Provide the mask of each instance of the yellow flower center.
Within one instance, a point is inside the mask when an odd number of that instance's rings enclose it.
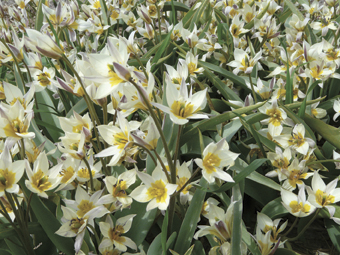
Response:
[[[273,166],[278,168],[281,169],[287,169],[289,165],[289,162],[287,158],[282,159],[274,160],[272,164]]]
[[[151,187],[147,189],[147,194],[150,200],[156,198],[156,202],[159,203],[163,203],[166,201],[167,193],[167,189],[165,188],[166,184],[161,180],[158,180],[154,182],[156,183],[151,183]]]
[[[335,199],[336,198],[332,195],[328,195],[324,192],[320,190],[317,190],[315,195],[316,197],[316,202],[322,206],[323,206],[323,207],[328,205],[334,203]]]
[[[69,167],[65,169],[61,169],[63,170],[60,172],[61,177],[62,175],[61,183],[67,183],[72,177],[74,173],[74,171],[73,167],[69,166]]]
[[[303,205],[302,202],[298,203],[297,201],[294,201],[290,202],[289,206],[292,210],[292,213],[296,213],[300,211],[306,213],[308,213],[310,210],[310,205],[307,204]]]
[[[296,145],[298,147],[302,146],[305,142],[305,140],[302,135],[303,134],[299,133],[297,134],[293,134],[291,138],[291,139],[288,140],[288,144],[291,146],[292,145]]]
[[[185,119],[190,116],[194,113],[193,107],[194,105],[190,103],[187,104],[186,102],[178,101],[174,101],[172,105],[171,106],[171,111],[176,117],[181,119]]]
[[[323,69],[318,66],[314,67],[313,67],[310,72],[312,77],[316,79],[320,79],[321,74],[322,76],[323,70]]]
[[[90,175],[88,169],[86,168],[82,168],[80,169],[79,169],[77,173],[78,177],[88,179],[90,179]],[[93,177],[95,175],[95,171],[93,170],[91,172]]]
[[[178,188],[177,186],[177,191],[181,189],[188,180],[188,178],[186,177],[182,177],[178,179],[177,182]],[[186,194],[191,187],[192,187],[191,185],[187,185],[181,192],[181,193]]]
[[[121,179],[121,180],[117,181],[119,182],[113,186],[113,188],[112,193],[114,197],[126,197],[127,195],[125,191],[127,188],[126,181],[125,181]]]
[[[119,17],[119,13],[115,10],[113,11],[112,12],[112,13],[110,17],[114,20],[115,20]]]
[[[245,17],[245,21],[248,23],[256,16],[251,12],[247,12],[249,13],[246,13]]]
[[[273,108],[275,109],[268,109],[266,112],[266,114],[270,116],[270,118],[269,123],[273,124],[275,126],[279,126],[281,125],[281,121],[283,120],[280,110]]]
[[[81,133],[81,132],[83,128],[84,127],[88,129],[89,129],[89,127],[88,123],[84,123],[86,124],[80,124],[72,127],[72,132],[77,133]]]
[[[80,227],[84,224],[84,220],[81,218],[82,219],[76,218],[78,219],[73,219],[70,221],[70,225],[71,229],[74,233],[77,233]]]
[[[196,69],[196,64],[191,62],[188,64],[188,69],[189,73],[193,75],[195,71],[197,68]]]
[[[203,165],[206,170],[208,174],[211,174],[216,171],[215,167],[220,165],[221,161],[221,159],[215,154],[213,154],[209,152],[204,158],[203,161]]]
[[[39,81],[40,85],[45,87],[50,84],[51,84],[50,80],[48,79],[51,78],[50,74],[48,73],[42,73],[38,75],[37,74],[38,78],[37,80]]]
[[[125,231],[124,232],[124,227],[120,225],[117,225],[114,229],[110,229],[108,235],[109,233],[109,237],[111,241],[115,241],[119,243],[123,243],[125,242],[125,238],[121,236]]]
[[[0,191],[4,191],[6,189],[11,188],[14,183],[15,185],[15,173],[12,172],[7,169],[3,170],[4,169],[0,169]]]
[[[236,24],[232,24],[231,31],[231,35],[232,33],[233,37],[238,37],[241,33],[240,29]]]
[[[93,5],[93,8],[98,9],[100,9],[101,8],[100,1],[96,1]]]
[[[129,141],[132,141],[132,139],[130,136],[128,139],[128,135],[127,132],[124,133],[123,132],[117,133],[116,133],[113,138],[113,145],[119,146],[117,147],[122,150],[126,145]]]
[[[123,80],[112,70],[110,70],[108,71],[110,79],[110,83],[111,87],[112,87],[119,84],[123,82],[125,80]]]
[[[290,173],[290,175],[288,179],[289,182],[291,186],[295,188],[296,186],[296,184],[300,184],[304,183],[299,179],[305,179],[307,175],[307,173],[301,173],[301,171],[299,170],[292,170]]]
[[[5,135],[8,137],[20,137],[15,133],[19,133],[22,134],[27,133],[28,127],[27,125],[26,125],[21,121],[17,118],[13,120],[12,121],[12,122],[6,125],[4,128]]]
[[[77,211],[77,215],[80,217],[82,217],[88,212],[92,209],[96,207],[93,204],[93,202],[89,202],[88,200],[82,200],[77,207],[79,210]]]
[[[150,17],[155,16],[157,14],[157,10],[155,5],[151,5],[153,6],[149,6],[149,8],[148,12]]]
[[[271,234],[270,238],[271,242],[276,242],[277,240],[278,235],[279,233],[276,227],[274,226],[270,226],[266,225],[262,231],[264,232],[262,233],[266,233],[271,230]]]
[[[43,192],[49,189],[52,185],[48,180],[48,176],[47,176],[43,173],[41,169],[39,169],[32,177],[32,181],[31,183],[33,187],[41,192]]]

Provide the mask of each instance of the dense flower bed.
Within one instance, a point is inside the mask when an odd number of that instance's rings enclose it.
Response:
[[[103,0],[15,0],[15,5],[0,4],[0,250],[1,254],[130,254],[225,254],[286,255],[297,254],[292,245],[307,232],[315,221],[323,222],[335,250],[340,251],[339,237],[340,233],[340,190],[337,186],[340,166],[340,133],[337,122],[340,113],[339,86],[340,51],[339,46],[339,2],[334,0],[317,1],[293,0],[240,1],[226,0],[219,1]]]

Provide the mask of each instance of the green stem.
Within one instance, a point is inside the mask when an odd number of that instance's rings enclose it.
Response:
[[[110,175],[110,174],[107,169],[106,162],[104,162],[104,158],[103,157],[99,157],[100,160],[102,164],[103,169],[106,175]],[[93,147],[96,154],[97,154],[101,151],[99,151],[97,146],[95,142],[91,139],[91,143]]]
[[[144,74],[147,80],[149,79],[148,73],[147,72],[143,64],[137,54],[134,54],[134,56],[137,61],[141,67]]]
[[[20,147],[19,145],[20,149],[20,155],[22,160],[26,159],[25,158],[25,148],[24,141],[22,138],[20,141]]]
[[[175,169],[177,165],[178,151],[179,153],[180,138],[182,130],[182,125],[179,125],[178,131],[177,133],[176,146],[175,151],[173,157],[174,155],[174,161]],[[171,177],[172,183],[176,183],[176,171],[171,171]]]
[[[79,75],[67,58],[64,54],[62,57],[66,64],[72,71],[76,76],[84,92],[84,99],[88,107],[91,116],[92,124],[93,122],[93,127],[97,141],[99,150],[102,150],[99,138],[98,132],[96,128],[96,122],[98,126],[99,125],[101,124],[97,115],[95,111],[94,106],[91,100]]]
[[[173,196],[174,196],[178,195],[181,191],[185,189],[185,187],[189,185],[193,180],[196,175],[197,175],[200,170],[199,166],[191,176],[180,189],[173,194]]]
[[[27,202],[27,206],[25,218],[25,221],[28,222],[29,218],[29,213],[30,205],[33,195],[33,193],[31,193],[29,197]]]
[[[313,94],[313,90],[309,92],[306,96],[307,97],[306,101],[308,101],[312,100]],[[312,116],[312,110],[310,105],[309,104],[306,108],[306,113],[307,113]],[[313,80],[311,77],[307,90],[305,91],[309,91],[308,90],[313,83],[314,78]]]
[[[161,18],[160,9],[157,3],[155,3],[155,5],[157,10],[158,22],[159,30],[160,42],[162,40],[161,37]]]
[[[92,193],[94,190],[93,178],[91,168],[86,158],[86,155],[83,159],[85,164],[87,165],[85,166],[89,169],[88,170],[90,178],[90,183]]]
[[[168,163],[170,169],[171,177],[175,175],[175,178],[172,178],[172,184],[176,184],[176,167],[176,163],[173,164],[172,159],[168,145],[163,132],[162,129],[161,125],[158,120],[153,110],[148,98],[146,98],[143,92],[139,86],[131,79],[129,81],[133,84],[140,94],[148,108],[149,112],[155,123],[161,138],[165,152]],[[168,235],[170,235],[171,231],[174,214],[175,204],[175,197],[171,197],[169,207],[169,222]]]
[[[23,89],[25,94],[26,94],[25,83],[22,73],[20,70],[19,64],[16,57],[15,57],[13,53],[6,43],[3,39],[0,39],[0,40],[5,46],[12,56],[14,61],[17,68],[17,70],[20,76],[20,78],[22,81]]]
[[[164,164],[164,163],[161,158],[159,154],[158,154],[156,150],[154,150],[156,156],[159,161],[166,176],[169,183],[171,183],[171,178],[167,170],[165,165]],[[157,163],[156,164],[157,166]]]
[[[88,227],[92,230],[93,234],[95,237],[97,243],[97,247],[98,247],[100,243],[100,239],[95,229],[92,225],[88,224],[87,227]]]
[[[142,148],[147,152],[153,161],[155,165],[156,167],[157,165],[157,160],[155,158],[152,154],[150,150],[146,147],[138,143],[134,142],[133,144]]]
[[[208,105],[211,111],[213,111],[214,110],[215,112],[215,108],[214,107],[211,99],[208,92],[207,91],[206,96]],[[197,78],[193,77],[193,78],[195,81],[199,86],[201,90],[204,90],[205,89],[203,85]]]
[[[294,241],[300,238],[304,233],[307,229],[313,222],[317,217],[322,208],[318,208],[311,220],[307,223],[303,229],[299,232],[297,236],[293,238],[289,238],[287,239],[289,242]]]
[[[22,234],[22,242],[25,247],[26,251],[29,255],[34,255],[35,253],[32,246],[29,238],[30,236],[28,232],[27,226],[23,217],[22,211],[20,211],[19,206],[19,205],[17,202],[18,208],[17,210],[16,204],[13,199],[14,195],[14,194],[9,193],[5,191],[5,193],[7,200],[12,208],[19,226],[20,226],[20,230],[19,230]]]
[[[103,124],[106,125],[107,125],[108,121],[107,116],[107,105],[105,102],[102,106],[103,110]]]
[[[306,164],[306,166],[317,163],[321,163],[334,162],[332,163],[336,162],[340,162],[340,160],[335,160],[329,159],[327,160],[322,160],[312,161]]]
[[[296,217],[293,223],[289,229],[283,234],[282,233],[282,237],[287,236],[293,229],[297,223],[299,218],[297,217]]]
[[[172,160],[172,158],[164,134],[162,130],[161,124],[160,124],[158,119],[153,110],[148,98],[146,98],[143,92],[137,84],[131,79],[129,81],[133,84],[140,94],[144,101],[148,109],[150,114],[154,121],[157,129],[159,133],[163,144],[166,157],[168,161],[169,167],[172,172],[173,168],[175,171],[174,166]]]
[[[22,61],[27,71],[30,83],[32,81],[32,77],[29,69],[26,63],[24,62],[26,61]]]
[[[254,98],[255,104],[257,103],[257,99],[256,95],[252,81],[251,74],[249,74],[249,81],[251,85],[252,93]]]

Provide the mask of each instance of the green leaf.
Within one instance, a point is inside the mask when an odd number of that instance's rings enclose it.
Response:
[[[265,8],[262,9],[262,10],[257,16],[244,26],[244,29],[252,29],[254,25],[255,18],[261,20],[266,13],[270,5],[270,3],[269,1]]]
[[[9,248],[12,255],[22,255],[27,254],[23,248],[21,248],[23,247],[15,244],[21,244],[18,238],[16,237],[12,237],[9,239],[5,239],[5,241],[8,247]],[[14,242],[16,243],[13,243]]]
[[[242,225],[242,239],[243,241],[247,246],[252,255],[261,255],[261,253],[256,242],[253,238],[249,233],[243,223]]]
[[[150,49],[143,57],[144,58],[139,59],[143,62],[141,63],[145,63],[142,61],[144,60],[146,64],[148,60],[154,53],[156,53],[157,52],[162,43],[162,42],[159,43]],[[129,60],[128,63],[129,65],[133,65],[131,64],[129,64],[133,62],[138,63],[136,60]]]
[[[45,143],[44,146],[44,148],[46,152],[50,152],[57,149],[56,148],[56,147],[47,137],[43,136],[33,118],[31,121],[31,124],[28,131],[32,132],[35,132],[36,137],[35,135],[34,141],[36,144],[37,145],[41,145],[39,144]],[[61,154],[58,150],[52,155],[55,155],[55,158],[58,158]]]
[[[313,45],[317,43],[317,39],[315,34],[314,33],[313,29],[311,28],[309,23],[307,23],[305,30],[309,32],[305,34],[309,34],[311,45]]]
[[[275,219],[283,216],[287,214],[288,214],[288,212],[281,202],[281,197],[277,197],[279,198],[274,199],[264,206],[261,212],[265,214],[272,219]]]
[[[309,87],[305,97],[302,103],[298,113],[298,116],[303,119],[305,114],[306,105],[307,99],[307,95],[312,92],[316,85],[317,85],[322,81],[318,80],[316,81]]]
[[[222,137],[226,139],[227,143],[228,141],[229,143],[232,138],[242,126],[240,119],[235,119],[223,127],[222,136]]]
[[[217,30],[218,40],[222,42],[221,43],[225,42],[228,45],[233,48],[233,39],[231,34],[226,23],[219,23],[217,27]]]
[[[0,249],[0,254],[3,255],[11,255],[10,251],[9,251],[5,249],[0,248],[2,249]]]
[[[50,130],[55,130],[56,132],[63,133],[63,130],[62,129],[48,123],[44,121],[42,121],[38,119],[36,119],[36,123],[41,126],[43,126],[49,129]]]
[[[340,130],[332,126],[327,124],[320,120],[312,117],[311,116],[306,114],[304,119],[306,123],[313,130],[322,136],[327,141],[338,149],[340,149],[340,138],[339,140],[340,134]]]
[[[49,210],[36,194],[32,194],[31,207],[36,217],[42,228],[46,234],[56,247],[61,251],[68,255],[74,255],[74,244],[73,239],[60,236],[54,233],[61,227],[60,223],[56,218],[53,213]],[[26,187],[24,183],[24,179],[21,179],[20,186],[24,193],[26,197],[29,197],[31,193]]]
[[[42,11],[42,5],[44,1],[45,0],[39,0],[38,6],[36,11],[37,11],[35,23],[35,28],[37,31],[41,31],[40,30],[43,24],[43,21],[44,15]]]
[[[106,2],[103,0],[99,0],[101,8],[101,12],[102,20],[104,24],[104,25],[108,25],[108,19],[107,14],[108,10],[107,9]]]
[[[275,190],[279,191],[281,190],[281,186],[277,183],[271,179],[257,172],[252,172],[247,178],[262,185],[266,186]]]
[[[249,125],[245,119],[245,118],[238,114],[235,114],[240,118],[241,122],[246,129],[251,133],[260,149],[264,157],[266,157],[266,153],[264,149],[261,141],[257,132],[252,125]]]
[[[183,28],[188,29],[188,28],[190,24],[192,19],[193,19],[193,15],[196,13],[196,9],[195,8],[198,3],[202,1],[200,0],[196,2],[186,14],[183,18],[182,20]]]
[[[223,76],[231,81],[237,85],[241,86],[244,90],[245,89],[246,94],[251,92],[251,90],[246,84],[244,79],[225,69],[216,65],[207,62],[199,61],[198,60],[199,66],[200,66],[206,69],[210,69],[210,70],[222,75]]]
[[[0,67],[0,79],[4,80],[7,72],[7,67],[3,65],[3,66]]]
[[[308,122],[308,124],[303,120],[300,118],[292,111],[286,107],[282,105],[281,106],[286,112],[288,116],[289,117],[296,123],[300,123],[304,125],[305,129],[305,136],[310,138],[316,141],[316,138],[313,132],[309,126],[310,126]],[[316,147],[314,151],[315,154],[320,160],[325,158],[317,147]],[[306,116],[305,114],[305,120],[306,118],[307,114]],[[322,122],[319,120],[318,120],[318,121]]]
[[[158,64],[160,63],[157,63],[160,59],[162,55],[169,45],[170,43],[171,35],[173,30],[169,31],[166,37],[162,42],[160,47],[154,57],[152,61],[152,63],[156,63]],[[153,65],[152,70],[153,72],[156,67],[156,65]]]
[[[15,230],[10,224],[9,226],[6,224],[1,224],[0,227],[0,239],[9,238],[13,236],[16,236],[17,234]],[[28,230],[30,234],[35,234],[40,232],[43,231],[39,223],[35,222],[28,222]]]
[[[325,226],[327,230],[329,236],[334,246],[337,250],[339,253],[340,251],[340,245],[339,241],[340,233],[340,226],[333,221],[334,220],[329,219],[325,219],[324,222],[325,222]]]
[[[248,176],[247,174],[247,179],[249,179],[262,185],[266,186],[275,190],[281,191],[281,187],[279,184],[265,176],[255,171],[252,171]],[[230,168],[233,170],[237,170],[235,171],[239,173],[243,171],[244,171],[245,167],[246,169],[248,165],[245,161],[239,158],[235,161],[235,165]],[[256,159],[258,160],[266,160],[264,159]],[[260,164],[261,162],[259,161],[259,162],[255,164]],[[236,175],[235,179],[237,177]],[[253,161],[254,162],[257,160]]]
[[[234,205],[233,212],[233,223],[232,227],[231,246],[231,254],[241,254],[241,250],[242,230],[241,232],[242,226],[242,196],[240,191],[240,187],[237,183],[233,188],[233,193],[234,201],[237,201]]]
[[[203,131],[213,128],[211,129],[216,129],[217,125],[227,121],[235,117],[237,117],[235,113],[237,113],[241,115],[245,113],[249,112],[258,108],[265,104],[265,102],[264,102],[253,105],[237,109],[232,112],[231,111],[209,118],[211,119],[204,120],[197,122],[189,127],[189,130],[185,129],[181,139],[181,143],[183,144],[189,140],[190,140],[192,136],[196,134],[198,129],[196,128],[199,128],[201,132],[205,132]]]
[[[51,129],[46,128],[44,131],[48,132],[49,136],[52,138],[53,142],[57,142],[64,132],[60,131],[61,130],[60,123],[58,117],[53,114],[55,106],[50,96],[48,91],[46,89],[42,91],[35,94],[37,102],[39,103],[39,110],[45,111],[47,113],[40,113],[41,120],[60,129],[58,132],[56,129],[51,130]]]
[[[235,92],[230,89],[226,84],[221,81],[218,77],[208,70],[208,68],[203,68],[205,69],[203,73],[213,84],[221,93],[224,97],[225,99],[229,100],[233,100],[242,102],[242,100],[237,96]]]
[[[14,65],[14,75],[16,83],[18,87],[22,92],[24,94],[25,94],[25,90],[24,85],[22,81],[21,77],[19,73],[16,65]]]
[[[245,167],[237,165],[231,167],[231,169],[239,173],[237,175],[233,177],[234,181],[235,182],[230,182],[226,183],[219,188],[209,192],[222,192],[226,191],[230,189],[243,180],[247,177],[258,168],[265,162],[269,159],[265,158],[263,159],[258,159],[254,160],[251,164]]]
[[[285,0],[285,2],[284,2],[293,13],[297,15],[300,20],[303,21],[304,19],[304,15],[302,14],[291,0]]]
[[[78,113],[78,114],[82,114],[87,109],[87,105],[84,99],[85,98],[81,98],[70,110],[66,115],[67,118],[70,118],[73,114],[74,111]]]
[[[179,254],[183,254],[187,251],[191,244],[194,233],[196,229],[200,213],[203,205],[206,192],[200,189],[197,189],[193,197],[181,226],[175,245],[174,251],[178,252]],[[200,182],[200,187],[207,188],[207,182],[203,177]]]
[[[279,16],[278,21],[279,19],[279,23],[286,23],[284,22],[288,19],[287,18],[291,17],[292,13],[292,11],[288,8]]]
[[[55,30],[53,25],[46,15],[45,14],[45,18],[49,24],[49,26],[55,38],[57,44],[60,49],[60,41],[58,35]]]
[[[203,13],[207,7],[210,2],[209,0],[204,0],[201,5],[197,8],[196,8],[191,21],[190,23],[189,30],[191,31],[193,30],[195,25],[198,27],[200,27],[201,24],[200,19],[202,17]]]
[[[148,250],[147,255],[162,254],[162,248],[161,239],[162,233],[161,233],[155,238],[154,239],[151,244]]]
[[[163,220],[161,236],[161,242],[163,253],[164,254],[166,254],[167,251],[166,248],[167,235],[168,229],[168,211],[167,209],[165,216]]]
[[[126,236],[132,239],[136,244],[138,247],[143,242],[149,231],[153,223],[157,213],[157,209],[149,210],[151,211],[146,211],[146,209],[147,203],[141,203],[134,201],[131,206],[132,207],[128,210],[118,211],[115,213],[115,218],[120,218],[129,214],[135,214],[137,215],[133,218],[133,222],[131,228],[125,235]]]
[[[176,11],[180,11],[187,12],[191,9],[188,6],[180,2],[174,1],[173,5]],[[165,2],[163,7],[163,11],[172,11],[172,6],[171,2]]]
[[[284,248],[279,248],[275,251],[275,255],[300,255],[299,253],[295,253],[294,251]]]

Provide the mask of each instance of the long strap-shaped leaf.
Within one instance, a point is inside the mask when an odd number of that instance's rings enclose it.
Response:
[[[184,254],[189,248],[192,241],[193,236],[196,229],[200,213],[203,205],[206,192],[203,190],[197,189],[193,197],[182,224],[176,241],[174,250],[180,254]],[[200,186],[205,187],[208,185],[205,179],[201,179]]]

